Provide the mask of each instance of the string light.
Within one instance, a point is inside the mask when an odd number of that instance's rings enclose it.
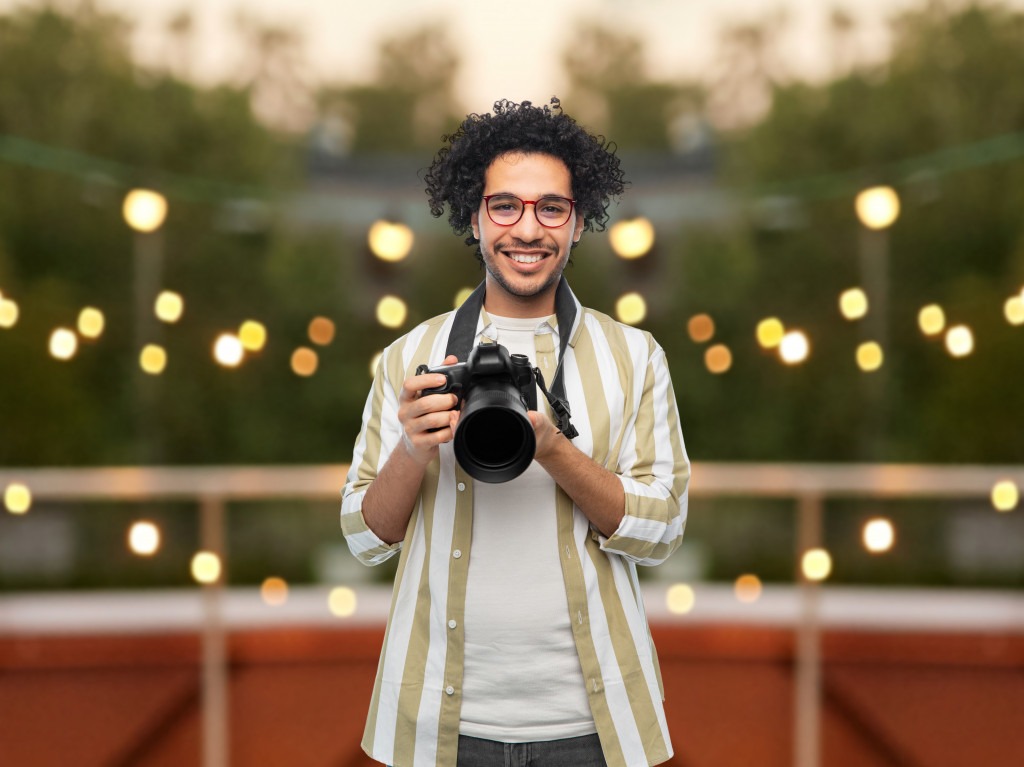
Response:
[[[167,355],[164,348],[155,344],[148,344],[142,350],[140,354],[140,366],[145,373],[152,375],[159,375],[165,370],[167,362]]]
[[[826,579],[830,575],[832,568],[832,560],[830,555],[825,549],[819,548],[814,548],[805,552],[802,558],[801,567],[805,578],[812,581],[821,581]]]
[[[244,354],[244,348],[238,337],[229,333],[222,333],[216,340],[214,346],[214,357],[217,362],[225,367],[233,368],[238,366],[242,361]]]
[[[326,317],[318,316],[311,321],[308,327],[308,336],[313,343],[323,346],[329,345],[333,341],[335,334],[335,323]]]
[[[407,317],[408,311],[406,303],[399,297],[391,295],[386,295],[380,299],[376,307],[375,313],[378,323],[385,327],[394,329],[402,326],[405,322]]]
[[[862,531],[862,540],[865,547],[869,552],[878,553],[888,551],[893,547],[895,540],[895,529],[890,520],[883,518],[875,518],[866,522]]]
[[[723,344],[717,344],[708,348],[705,353],[705,364],[708,370],[714,374],[721,374],[726,372],[731,368],[732,362],[732,354],[728,347]]]
[[[760,597],[762,593],[762,584],[760,579],[756,575],[750,574],[745,574],[738,577],[734,583],[734,592],[737,600],[743,603],[752,603],[757,601]]]
[[[859,219],[864,226],[873,230],[879,230],[887,228],[895,222],[900,212],[900,203],[899,198],[895,190],[887,186],[877,186],[865,190],[859,193],[855,200],[855,209]]]
[[[191,572],[193,579],[202,584],[212,584],[217,582],[221,578],[222,566],[221,561],[218,555],[212,552],[204,551],[200,551],[194,555],[191,561]]]
[[[74,332],[66,328],[57,328],[52,332],[49,342],[49,349],[51,356],[59,360],[69,360],[74,356],[77,351],[78,345],[77,337]]]
[[[946,333],[945,344],[948,351],[953,357],[961,358],[969,355],[973,352],[974,346],[974,340],[972,331],[965,325],[958,325],[950,328]]]
[[[778,318],[770,317],[759,322],[756,329],[756,334],[758,342],[764,349],[770,349],[778,347],[785,334],[784,324]]]
[[[92,307],[86,307],[81,310],[78,317],[77,325],[79,334],[85,338],[94,339],[98,338],[103,332],[105,325],[105,318],[103,314],[99,309]]]
[[[702,343],[708,341],[713,337],[715,330],[715,325],[713,320],[708,314],[699,314],[690,318],[687,324],[688,333],[691,339],[696,343]]]
[[[996,510],[1002,512],[1006,512],[1014,510],[1019,502],[1019,491],[1017,485],[1011,480],[1003,480],[996,483],[993,488],[991,494],[991,502]]]
[[[272,576],[266,578],[261,585],[260,593],[264,603],[270,606],[279,606],[285,604],[288,598],[288,584],[280,577]]]
[[[161,194],[152,190],[144,189],[134,189],[127,194],[124,200],[122,210],[125,221],[133,229],[139,232],[146,233],[154,232],[161,227],[167,217],[168,205],[166,198]]]
[[[615,313],[618,320],[626,324],[635,325],[641,322],[645,319],[647,312],[647,308],[646,301],[640,293],[636,292],[629,292],[619,297],[616,302],[615,307]]]
[[[330,612],[335,616],[339,618],[345,618],[350,617],[356,612],[357,606],[357,596],[353,589],[345,586],[339,586],[331,590],[328,599],[328,604]]]
[[[840,295],[839,302],[840,312],[846,319],[851,320],[863,318],[868,313],[868,300],[866,295],[862,289],[858,288],[852,288],[845,291]]]
[[[238,333],[238,337],[243,347],[247,351],[258,352],[264,348],[267,338],[267,332],[265,326],[260,322],[253,320],[246,320],[241,325]]]
[[[398,262],[406,258],[412,247],[414,240],[414,235],[411,229],[407,225],[397,222],[378,220],[370,228],[368,235],[368,243],[372,253],[378,258],[387,262]]]
[[[137,521],[130,526],[128,534],[128,547],[134,553],[141,556],[151,556],[159,549],[161,542],[161,536],[159,528],[150,521]]]
[[[369,366],[369,372],[372,379],[376,374],[377,368],[383,356],[383,349],[375,353],[371,358]]]
[[[695,593],[693,589],[690,585],[683,583],[677,583],[668,588],[666,594],[666,605],[669,611],[674,614],[679,615],[687,614],[691,612],[695,605]]]
[[[942,333],[945,328],[946,319],[943,309],[938,304],[931,304],[922,308],[918,314],[918,323],[921,330],[926,336],[936,336]]]
[[[453,308],[458,309],[469,297],[475,288],[467,287],[462,287],[456,294],[453,301]]]
[[[154,305],[154,311],[157,318],[166,323],[175,323],[181,318],[184,308],[184,301],[182,297],[179,293],[172,291],[162,291],[158,296]]]
[[[11,328],[17,323],[20,312],[18,304],[13,300],[5,298],[0,298],[0,327],[7,329]]]
[[[11,514],[21,515],[27,513],[31,507],[32,503],[32,495],[28,486],[19,482],[12,482],[6,488],[4,494],[4,505]]]
[[[809,355],[810,346],[806,335],[800,331],[790,331],[784,335],[779,344],[779,353],[782,360],[786,363],[792,365],[799,364],[806,360]]]
[[[860,369],[866,372],[872,372],[877,370],[882,366],[884,359],[884,353],[878,342],[870,341],[859,344],[856,353],[856,360]]]
[[[313,349],[306,347],[299,347],[293,352],[290,363],[292,371],[297,375],[303,377],[310,377],[315,373],[318,367],[318,355]]]
[[[1007,321],[1012,325],[1018,326],[1024,324],[1024,299],[1020,296],[1014,296],[1006,300],[1004,307],[1004,315]]]
[[[648,253],[653,246],[655,235],[653,226],[648,219],[641,217],[630,219],[624,219],[613,225],[609,231],[609,241],[614,252],[621,258],[628,260],[638,259]]]

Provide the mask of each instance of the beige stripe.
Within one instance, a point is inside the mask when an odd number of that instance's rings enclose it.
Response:
[[[600,374],[595,375],[581,375],[581,382],[584,394],[593,447],[591,458],[604,467],[608,458],[610,416]],[[599,370],[592,336],[588,331],[580,335],[574,348],[575,358],[579,371]]]
[[[637,649],[617,591],[611,565],[606,554],[592,538],[586,540],[587,551],[595,568],[612,646],[638,731],[650,764],[668,759],[668,748],[663,736],[654,703],[651,699]]]
[[[646,369],[642,395],[635,422],[636,458],[630,473],[634,476],[650,474],[654,460],[657,455],[655,437],[655,412],[652,392],[654,384],[654,370],[653,365],[649,364]]]

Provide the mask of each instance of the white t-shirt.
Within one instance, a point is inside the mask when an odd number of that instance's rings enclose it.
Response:
[[[575,737],[596,732],[570,622],[564,581],[558,556],[554,480],[534,461],[520,477],[500,485],[474,481],[474,511],[464,619],[465,639],[463,693],[459,734],[505,742],[527,742]],[[490,317],[498,333],[498,341],[513,354],[525,354],[536,366],[535,333],[548,320]],[[538,408],[543,412],[544,399],[538,388]]]

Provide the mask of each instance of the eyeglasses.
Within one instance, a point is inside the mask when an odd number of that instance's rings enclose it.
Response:
[[[549,196],[534,201],[524,200],[509,194],[484,195],[483,199],[488,216],[493,223],[507,227],[518,223],[524,214],[525,206],[529,204],[534,206],[534,213],[538,223],[547,228],[556,228],[565,224],[571,216],[576,201],[568,198]]]

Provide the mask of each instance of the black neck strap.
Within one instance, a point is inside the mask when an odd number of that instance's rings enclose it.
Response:
[[[570,413],[563,380],[563,361],[576,318],[576,305],[566,280],[562,276],[556,290],[555,305],[560,343],[558,362],[550,392],[546,389],[540,371],[536,371],[542,390],[547,395],[555,413],[560,430],[571,440],[577,433],[569,421]],[[486,279],[473,292],[457,310],[447,344],[446,355],[454,355],[461,362],[465,362],[475,344],[478,323],[486,292]]]

